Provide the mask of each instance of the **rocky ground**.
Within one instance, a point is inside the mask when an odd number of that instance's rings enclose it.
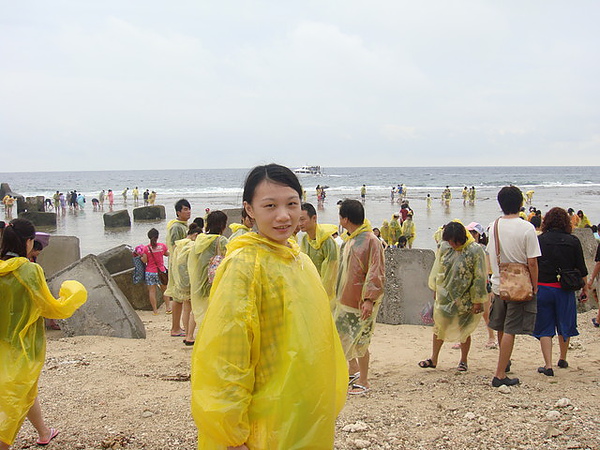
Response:
[[[364,395],[350,397],[338,420],[335,449],[600,449],[600,388],[600,330],[591,325],[592,311],[580,315],[580,336],[574,338],[568,358],[570,368],[555,369],[556,377],[546,377],[535,372],[542,360],[537,341],[529,337],[518,337],[513,357],[512,375],[521,378],[522,385],[504,390],[492,388],[490,382],[498,351],[485,349],[486,333],[482,325],[475,333],[468,372],[456,372],[459,353],[448,345],[443,349],[437,369],[420,369],[416,363],[430,355],[431,327],[378,325],[372,348],[372,390]],[[182,346],[181,338],[171,338],[168,333],[169,315],[154,316],[141,311],[148,333],[147,340],[130,340],[96,337],[63,338],[60,331],[48,333],[47,362],[40,380],[40,398],[47,423],[61,432],[49,447],[59,449],[195,449],[196,431],[189,409],[189,380],[191,348]],[[35,447],[36,433],[26,421],[15,443],[15,450]]]

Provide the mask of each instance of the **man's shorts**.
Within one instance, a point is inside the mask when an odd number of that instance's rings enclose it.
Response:
[[[535,327],[537,308],[537,299],[536,295],[532,300],[523,302],[505,301],[501,299],[498,295],[494,294],[490,308],[489,327],[497,331],[501,331],[508,334],[515,335],[531,335]]]

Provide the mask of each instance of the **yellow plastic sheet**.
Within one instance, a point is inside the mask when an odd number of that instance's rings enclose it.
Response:
[[[332,234],[338,231],[338,226],[329,224],[317,224],[315,240],[310,240],[308,234],[304,234],[301,241],[300,246],[302,252],[307,254],[315,265],[320,275],[322,283],[329,298],[331,312],[335,312],[336,300],[336,286],[338,273],[339,259],[339,249],[337,244],[333,239]]]
[[[239,223],[233,223],[229,225],[229,227],[232,232],[231,236],[229,238],[230,241],[242,235],[251,231],[253,231],[249,228],[243,224]]]
[[[391,245],[395,245],[397,244],[402,231],[401,230],[401,226],[398,221],[398,218],[394,216],[393,215],[391,221],[390,219],[389,228],[389,239],[388,244]]]
[[[226,255],[228,239],[223,236],[215,234],[199,234],[196,239],[188,259],[188,269],[190,280],[190,290],[192,311],[197,324],[201,324],[207,309],[210,290],[212,286],[208,279],[208,268],[211,258],[218,254],[224,256]]]
[[[25,258],[12,258],[6,261],[0,261],[0,441],[11,445],[37,394],[37,383],[45,358],[46,341],[45,336],[44,317],[54,319],[62,319],[70,317],[87,299],[87,290],[78,281],[65,281],[60,288],[59,299],[53,297],[46,283],[43,271],[39,265],[30,262]]]
[[[251,450],[333,449],[335,420],[345,401],[348,379],[348,370],[329,308],[329,302],[315,267],[294,241],[288,240],[290,247],[278,244],[253,232],[239,237],[230,243],[228,255],[217,271],[206,316],[197,337],[192,357],[192,413],[199,430],[198,449],[218,450],[246,443]]]
[[[190,288],[190,279],[188,269],[188,261],[190,253],[194,246],[194,241],[188,238],[175,241],[175,246],[169,257],[170,264],[169,279],[168,286],[164,294],[170,297],[185,301],[191,299]]]
[[[388,221],[384,220],[380,229],[380,234],[382,239],[389,245],[390,241],[390,232],[389,225]]]
[[[416,226],[414,222],[411,218],[408,218],[403,222],[402,227],[402,236],[406,237],[408,245],[411,247],[416,237]]]

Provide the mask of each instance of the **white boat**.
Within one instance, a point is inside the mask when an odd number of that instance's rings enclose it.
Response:
[[[306,165],[299,168],[294,169],[293,171],[295,174],[302,175],[322,175],[322,171],[321,166],[310,166]]]

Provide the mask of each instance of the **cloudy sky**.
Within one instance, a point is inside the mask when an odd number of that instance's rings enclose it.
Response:
[[[600,2],[595,0],[571,2],[547,0],[503,1],[392,0],[354,1],[208,1],[108,0],[93,2],[71,0],[1,1],[0,30],[0,145],[3,154],[0,171],[153,169],[246,167],[273,161],[293,166],[309,163],[330,166],[547,165],[600,165],[600,25]]]

